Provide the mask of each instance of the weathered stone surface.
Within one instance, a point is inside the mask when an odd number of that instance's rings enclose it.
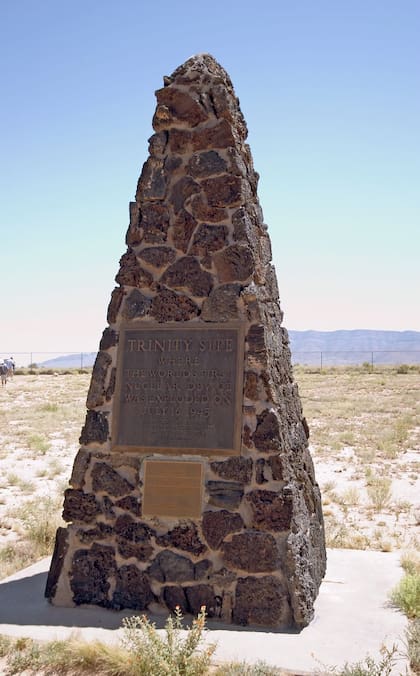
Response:
[[[79,540],[82,544],[88,544],[97,540],[102,540],[110,537],[113,532],[113,527],[103,522],[96,522],[95,527],[87,530],[79,529],[77,532],[77,536]]]
[[[145,610],[149,604],[155,599],[146,575],[142,572],[134,565],[127,565],[118,569],[116,577],[116,585],[112,600],[112,607],[118,610],[128,608],[138,610]]]
[[[131,492],[135,487],[125,479],[117,472],[105,463],[96,463],[92,470],[92,489],[96,492],[104,492],[116,498]]]
[[[259,400],[259,375],[252,371],[247,371],[245,374],[244,390],[244,394],[246,398],[250,399],[253,401]]]
[[[110,324],[114,324],[116,321],[117,315],[121,305],[124,295],[124,289],[120,287],[116,287],[113,291],[111,295],[111,299],[108,307],[107,316],[107,320]]]
[[[79,441],[82,444],[96,443],[101,444],[106,442],[108,438],[109,432],[108,422],[106,413],[88,410],[85,422]]]
[[[184,614],[188,612],[188,605],[184,589],[178,586],[174,586],[165,586],[163,589],[163,599],[165,603],[169,610],[174,611],[178,606],[181,611]]]
[[[221,251],[215,253],[213,256],[214,263],[216,267],[219,280],[221,283],[247,280],[252,275],[254,268],[254,261],[252,253],[247,247],[235,244],[228,247]]]
[[[227,167],[226,161],[214,150],[200,153],[195,153],[190,159],[187,165],[187,171],[193,178],[206,178],[215,174],[218,174],[226,171]]]
[[[227,208],[208,205],[204,197],[200,194],[192,198],[188,207],[193,217],[198,220],[201,221],[213,223],[218,223],[222,221],[226,221],[228,217],[228,213]]]
[[[279,567],[280,561],[279,551],[275,540],[273,536],[269,534],[254,530],[250,530],[233,536],[230,542],[225,541],[222,546],[224,561],[229,568],[242,569],[251,572],[267,572],[274,571]]]
[[[116,369],[114,366],[111,370],[110,378],[109,379],[109,383],[105,393],[105,400],[109,402],[113,395],[115,390],[116,376]]]
[[[156,539],[157,544],[163,547],[171,546],[191,553],[197,556],[205,552],[207,548],[201,541],[199,538],[196,524],[192,523],[183,525],[177,526],[166,534],[158,537]]]
[[[265,333],[263,325],[252,325],[249,330],[246,338],[248,345],[248,355],[253,358],[258,363],[265,365],[267,361],[267,354],[265,340]]]
[[[135,521],[129,514],[118,517],[114,529],[117,536],[118,551],[121,556],[125,558],[134,557],[141,561],[147,561],[153,553],[153,548],[151,544],[151,537],[155,532],[146,525]]]
[[[108,592],[110,588],[109,578],[114,575],[116,569],[115,558],[115,551],[113,547],[101,545],[95,543],[90,550],[82,549],[76,551],[73,557],[70,578],[70,584],[73,595],[73,601],[77,604],[93,604],[109,608],[111,604],[108,598]]]
[[[198,584],[200,585],[190,586],[185,588],[185,591],[188,603],[189,610],[193,615],[197,615],[200,613],[202,606],[205,606],[206,614],[210,617],[216,617],[219,613],[220,603],[216,597],[213,588],[208,585]]]
[[[262,413],[257,416],[257,425],[252,437],[255,447],[260,451],[270,451],[279,450],[281,446],[279,423],[278,419],[275,413],[269,409],[265,409]]]
[[[242,499],[244,492],[243,485],[237,482],[217,481],[207,481],[207,488],[209,495],[209,504],[219,507],[225,507],[229,509],[233,509],[238,507]]]
[[[91,454],[87,451],[83,449],[79,449],[74,462],[71,476],[69,484],[76,489],[80,489],[84,487],[85,481],[86,472],[90,462]]]
[[[106,517],[110,519],[114,519],[115,517],[114,504],[110,498],[106,495],[104,495],[100,501],[101,509],[103,513]]]
[[[96,515],[100,514],[101,512],[100,506],[96,499],[95,495],[91,493],[84,493],[83,491],[69,488],[64,493],[63,519],[68,522],[79,521],[89,523],[93,521]]]
[[[137,289],[133,289],[127,298],[122,313],[123,318],[129,320],[139,317],[147,316],[151,305],[152,299]]]
[[[215,126],[208,128],[204,128],[199,131],[194,131],[191,135],[192,146],[194,151],[201,150],[210,149],[227,148],[235,145],[235,141],[230,124],[225,120],[220,120]]]
[[[56,532],[56,536],[53,554],[46,585],[45,594],[45,598],[52,599],[55,595],[59,578],[63,567],[64,559],[68,549],[68,532],[66,528],[59,527]]]
[[[197,225],[197,221],[189,212],[182,208],[177,215],[172,230],[172,234],[174,245],[176,248],[186,253],[188,249],[192,235]]]
[[[280,455],[276,455],[268,457],[268,462],[270,466],[273,480],[282,481],[284,477],[283,472],[283,463],[282,459]]]
[[[205,321],[220,322],[233,320],[238,318],[238,300],[241,288],[239,284],[224,284],[212,290],[209,297],[204,300],[202,308],[202,319]]]
[[[209,578],[212,571],[212,564],[210,560],[206,559],[200,561],[194,565],[194,580],[200,580],[204,578]]]
[[[256,481],[258,484],[262,484],[267,483],[268,480],[266,479],[265,474],[266,461],[262,458],[258,458],[255,464],[256,476]]]
[[[214,461],[210,463],[211,470],[222,478],[230,480],[235,480],[243,484],[247,484],[250,483],[252,476],[252,471],[253,463],[251,458],[246,458],[239,456],[237,457],[232,457],[225,461]]]
[[[200,103],[190,94],[174,87],[164,87],[156,92],[158,106],[153,121],[153,126],[155,130],[166,129],[172,124],[176,124],[176,122],[188,122],[192,128],[207,120],[208,116]]]
[[[128,245],[133,245],[143,241],[146,243],[162,243],[166,241],[169,224],[169,215],[168,208],[161,203],[152,203],[143,203],[141,208],[140,237],[133,242],[127,240]]]
[[[186,296],[164,288],[153,300],[150,312],[150,315],[155,318],[158,322],[183,321],[187,321],[199,315],[200,311],[196,303]]]
[[[114,346],[118,344],[118,335],[114,330],[107,327],[103,332],[99,347],[99,349],[105,351]]]
[[[237,584],[233,619],[237,624],[243,625],[254,624],[264,626],[279,626],[283,628],[290,626],[291,620],[287,597],[287,591],[281,581],[272,575],[262,577],[249,577],[239,579]]]
[[[227,510],[221,510],[219,511],[206,511],[203,516],[202,529],[207,542],[212,549],[218,549],[224,538],[230,533],[240,531],[244,526],[243,520],[240,514],[228,512]]]
[[[201,186],[203,189],[209,205],[215,207],[231,207],[239,205],[243,199],[242,192],[242,182],[239,176],[226,175],[205,179],[201,182]]]
[[[125,514],[118,517],[115,526],[115,533],[120,536],[130,541],[137,542],[148,542],[155,533],[149,526],[141,522],[136,521],[129,514]]]
[[[129,495],[116,501],[115,505],[121,509],[128,511],[137,516],[141,516],[141,512],[142,504],[140,500],[133,496]]]
[[[216,251],[226,246],[228,242],[228,230],[226,225],[213,225],[201,224],[197,229],[194,237],[190,253],[201,256],[206,256],[211,252]]]
[[[194,194],[200,192],[200,185],[193,180],[190,176],[184,176],[177,181],[174,185],[171,192],[170,201],[173,207],[175,214],[178,214],[184,207],[185,202]]]
[[[179,555],[171,551],[165,550],[158,554],[147,571],[150,576],[160,582],[181,582],[192,581],[194,578],[194,565],[190,560],[184,556]]]
[[[166,187],[166,180],[163,163],[161,159],[154,157],[149,157],[143,166],[142,172],[138,184],[136,195],[136,201],[139,202],[150,200],[160,200],[165,197]]]
[[[158,246],[154,247],[148,247],[142,250],[138,253],[138,257],[145,261],[147,263],[156,267],[161,267],[173,262],[176,258],[176,254],[173,249],[167,246]]]
[[[165,152],[168,140],[168,134],[165,130],[152,135],[148,140],[149,142],[149,151],[150,155],[157,157],[162,157]]]
[[[208,295],[213,285],[213,279],[211,274],[203,270],[196,259],[191,256],[185,256],[178,260],[168,268],[162,277],[162,283],[173,288],[178,289],[187,288],[195,296],[202,297]]]
[[[109,367],[112,362],[112,358],[107,352],[99,351],[96,357],[92,372],[92,376],[88,393],[86,405],[88,409],[92,409],[103,404],[105,400],[105,383]]]
[[[120,261],[120,269],[115,279],[119,284],[137,287],[149,287],[153,282],[153,277],[151,273],[141,267],[137,258],[134,252],[129,250],[126,254],[123,255]]]
[[[252,525],[263,530],[276,531],[284,531],[290,528],[293,506],[291,496],[268,490],[256,490],[250,492],[246,495],[246,499],[252,510],[253,518]]]

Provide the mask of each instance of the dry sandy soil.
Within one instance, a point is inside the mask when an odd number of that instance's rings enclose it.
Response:
[[[420,500],[419,479],[420,457],[420,378],[417,370],[399,373],[394,369],[386,369],[380,373],[370,373],[362,369],[331,370],[327,372],[313,372],[297,367],[295,371],[305,412],[311,431],[311,449],[322,493],[328,546],[360,549],[403,550],[420,547]],[[91,375],[75,373],[66,375],[17,375],[0,392],[0,576],[4,576],[45,554],[51,545],[51,536],[59,520],[63,491],[69,479],[85,414],[85,399]],[[42,528],[49,533],[44,542],[35,542],[43,539]]]

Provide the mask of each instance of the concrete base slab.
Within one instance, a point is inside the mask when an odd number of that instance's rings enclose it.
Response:
[[[263,660],[274,666],[300,673],[322,672],[328,667],[342,667],[345,663],[363,660],[368,654],[378,660],[381,648],[383,644],[390,648],[394,643],[403,651],[404,634],[407,624],[405,616],[390,606],[388,600],[389,593],[402,576],[399,552],[388,553],[350,550],[329,550],[327,572],[315,605],[315,617],[309,626],[299,633],[284,633],[253,627],[240,628],[209,621],[208,641],[218,643],[215,659],[219,661],[242,660],[252,663]],[[119,612],[92,607],[61,608],[50,605],[43,596],[50,559],[45,559],[0,582],[0,633],[15,636],[26,636],[41,640],[64,639],[76,632],[83,639],[116,642],[121,635],[121,623],[123,618],[137,613],[125,611]],[[393,673],[406,673],[406,660],[401,656]],[[166,616],[149,616],[158,628],[164,625]]]

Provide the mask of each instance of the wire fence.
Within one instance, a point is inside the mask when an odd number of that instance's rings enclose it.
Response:
[[[420,364],[420,350],[351,350],[331,351],[327,350],[301,351],[294,351],[292,348],[292,360],[293,364],[299,364],[303,366],[311,366],[320,368],[338,366],[351,366],[366,365],[373,369],[376,366],[381,366],[416,365]]]
[[[367,365],[373,369],[375,366],[408,365],[420,365],[420,350],[342,350],[338,351],[326,350],[316,350],[302,351],[294,350],[292,345],[292,364],[305,366],[316,367],[321,369],[336,366],[350,366]],[[25,352],[2,351],[0,355],[0,359],[13,357],[17,367],[26,368],[64,369],[85,369],[93,366],[97,352],[70,351],[52,352],[29,351]]]

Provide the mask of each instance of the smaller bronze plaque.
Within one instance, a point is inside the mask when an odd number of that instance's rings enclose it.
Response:
[[[203,466],[201,462],[171,461],[157,461],[147,460],[145,464],[143,498],[143,515],[148,516],[188,517],[199,518],[202,512]]]

